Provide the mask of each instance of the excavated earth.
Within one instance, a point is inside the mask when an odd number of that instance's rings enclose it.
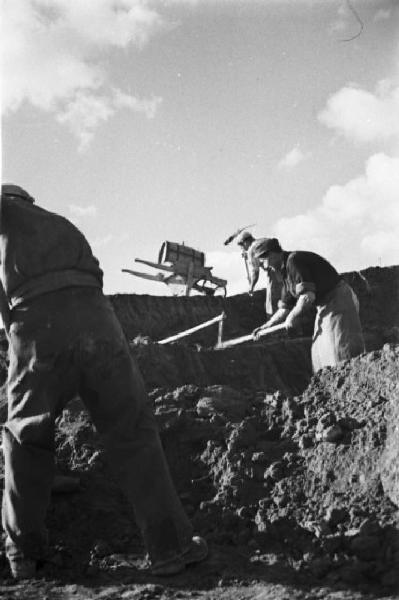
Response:
[[[246,334],[263,321],[263,291],[258,291],[252,299],[245,295],[225,298],[182,298],[121,295],[110,297],[143,374],[156,415],[172,474],[183,503],[198,533],[206,537],[210,547],[210,559],[174,577],[163,579],[150,574],[131,510],[113,479],[100,441],[78,398],[72,403],[57,422],[56,453],[59,471],[79,477],[80,487],[72,493],[54,493],[48,516],[51,551],[35,581],[15,583],[10,579],[4,553],[0,556],[0,598],[24,599],[154,599],[203,598],[218,600],[399,599],[399,266],[344,274],[359,295],[367,352],[335,368],[327,368],[312,377],[310,363],[310,319],[296,337],[272,336],[261,343],[249,343],[220,350],[215,349],[217,325],[171,344],[157,344],[159,340],[226,312],[223,338],[227,339]],[[7,342],[3,336],[0,349],[1,417],[6,419]]]

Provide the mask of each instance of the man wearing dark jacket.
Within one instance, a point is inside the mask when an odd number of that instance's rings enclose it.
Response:
[[[312,364],[314,373],[326,366],[332,366],[364,352],[364,342],[360,320],[358,300],[352,288],[341,278],[336,270],[327,260],[315,253],[304,251],[289,252],[283,251],[278,240],[274,238],[266,238],[256,251],[256,257],[264,268],[275,270],[283,275],[283,289],[277,310],[267,323],[253,332],[254,337],[257,338],[259,331],[285,321],[287,329],[295,328],[309,309],[315,304],[317,309],[312,342]]]
[[[195,536],[172,483],[153,415],[139,370],[131,355],[123,332],[109,301],[102,293],[103,273],[87,241],[80,231],[65,218],[36,206],[32,197],[18,185],[6,184],[2,186],[0,210],[1,305],[4,325],[9,339],[10,361],[8,379],[8,418],[3,431],[5,474],[2,517],[6,536],[6,553],[14,578],[34,577],[37,563],[46,554],[47,534],[44,521],[49,502],[54,470],[54,421],[70,399],[80,396],[102,438],[114,473],[131,502],[151,561],[153,574],[167,575],[179,572],[189,563],[201,560],[208,554],[205,539]]]

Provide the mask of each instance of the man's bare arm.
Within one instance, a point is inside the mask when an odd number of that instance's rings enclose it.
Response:
[[[314,306],[315,300],[315,293],[309,291],[300,295],[294,308],[290,312],[287,316],[285,322],[287,329],[293,328],[297,325],[301,318],[310,308]]]
[[[252,333],[254,339],[258,339],[258,335],[260,331],[267,329],[274,325],[276,325],[285,321],[285,319],[289,313],[289,309],[283,308],[279,308],[267,322],[263,325],[255,329]]]
[[[10,317],[10,310],[9,305],[2,282],[0,281],[0,312],[3,323],[3,325],[7,335],[8,336],[11,318]]]

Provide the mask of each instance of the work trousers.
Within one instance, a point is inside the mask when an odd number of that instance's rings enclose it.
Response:
[[[324,298],[323,303],[317,306],[317,310],[314,327],[314,331],[311,351],[313,372],[316,372],[326,366],[335,366],[343,361],[358,355],[365,351],[364,340],[359,315],[359,305],[357,297],[352,288],[342,279],[335,288]]]
[[[139,370],[131,355],[124,334],[108,299],[97,288],[70,288],[41,296],[12,311],[12,322],[9,333],[10,355],[8,386],[8,419],[3,428],[3,444],[5,464],[5,480],[2,517],[6,536],[6,552],[9,557],[41,558],[46,551],[47,537],[45,523],[54,471],[54,438],[55,420],[69,400],[80,395],[104,444],[113,473],[130,500],[149,555],[152,560],[164,560],[187,547],[192,536],[192,527],[181,505],[170,476],[153,415]]]

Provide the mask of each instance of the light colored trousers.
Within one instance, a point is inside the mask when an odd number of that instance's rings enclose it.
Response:
[[[97,288],[71,288],[42,296],[13,311],[10,332],[10,358],[8,388],[8,419],[3,428],[3,440],[5,464],[5,481],[2,518],[6,535],[6,552],[9,557],[41,558],[46,550],[47,534],[44,522],[49,502],[54,470],[54,438],[55,420],[70,399],[80,395],[105,446],[113,474],[130,500],[148,552],[152,560],[165,560],[186,546],[192,538],[192,527],[182,507],[170,477],[153,414],[148,402],[141,375],[131,355],[124,334],[108,299]]]
[[[338,284],[326,297],[323,304],[317,306],[311,352],[313,373],[327,366],[334,366],[365,351],[364,340],[359,315],[359,305],[357,297],[353,290],[345,281],[341,280]]]

